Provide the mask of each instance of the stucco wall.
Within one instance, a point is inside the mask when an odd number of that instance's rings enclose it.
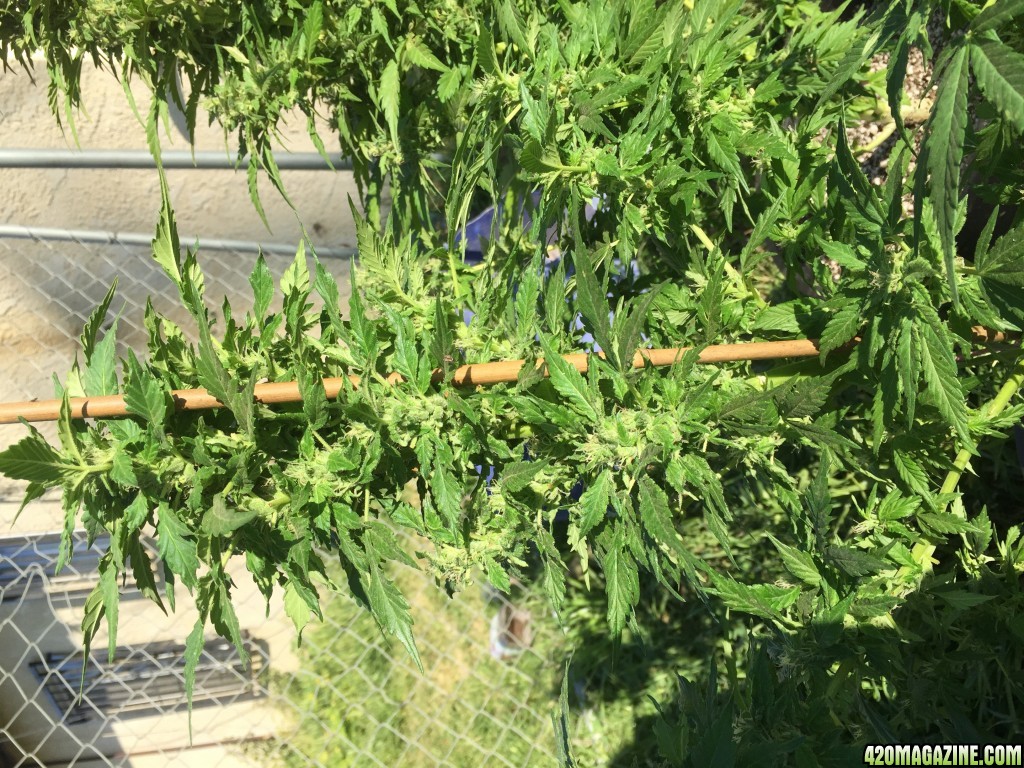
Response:
[[[0,169],[0,221],[25,225],[75,227],[144,232],[151,232],[160,202],[156,171],[52,170]],[[302,235],[296,216],[265,179],[261,181],[262,199],[272,231],[268,233],[249,201],[244,171],[219,170],[205,171],[167,171],[180,231],[214,237],[294,242]],[[46,74],[40,63],[34,72],[35,82],[24,71],[0,72],[0,143],[1,147],[76,148],[71,135],[60,130],[47,102]],[[350,173],[324,171],[283,171],[285,186],[301,220],[305,222],[317,245],[344,245],[355,241],[346,197],[358,197]],[[108,72],[85,69],[82,85],[84,113],[75,120],[81,149],[146,149],[146,133],[130,107],[118,81]],[[196,150],[222,151],[233,159],[238,145],[232,136],[227,144],[221,128],[207,125],[207,114],[200,112],[195,139]],[[303,116],[289,121],[282,131],[285,150],[310,153],[316,150],[307,134]],[[170,132],[161,132],[162,145],[167,149],[188,150],[188,143],[172,125]],[[142,86],[133,89],[141,114],[145,114],[151,98]],[[328,128],[320,130],[328,149],[333,149]]]

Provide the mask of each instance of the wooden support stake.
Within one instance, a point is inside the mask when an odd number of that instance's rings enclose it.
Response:
[[[819,351],[817,339],[799,339],[783,341],[739,343],[709,346],[700,351],[700,363],[712,363],[816,356]],[[525,363],[524,359],[465,365],[455,370],[451,382],[457,386],[479,386],[516,381]],[[61,400],[0,403],[0,423],[53,421],[59,418]],[[70,403],[72,418],[108,418],[128,416],[122,395],[71,398]],[[254,399],[263,404],[302,402],[297,381],[256,384]],[[172,398],[176,409],[185,411],[213,409],[224,405],[204,389],[172,390]],[[632,360],[633,368],[642,368],[648,362],[655,366],[668,366],[679,360],[691,347],[639,350]],[[327,399],[335,399],[346,381],[344,377],[323,379]],[[565,354],[564,359],[582,373],[587,370],[589,353]],[[1004,334],[977,327],[975,333],[978,340],[984,342],[1004,341]],[[400,375],[393,373],[386,378],[391,384],[403,381]],[[443,380],[443,373],[437,369],[432,376],[435,383]],[[360,376],[347,376],[353,386],[359,386]],[[537,362],[538,368],[544,364],[541,358]]]

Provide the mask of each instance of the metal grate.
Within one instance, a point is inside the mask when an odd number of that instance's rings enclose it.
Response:
[[[167,643],[159,643],[136,647],[118,647],[112,663],[96,664],[79,651],[66,654],[48,653],[40,660],[30,662],[29,666],[40,680],[53,703],[68,725],[85,723],[94,718],[161,713],[165,709],[179,707],[185,696],[184,670],[185,664],[185,646]],[[198,663],[193,698],[193,706],[228,703],[245,698],[255,698],[259,693],[255,683],[267,663],[263,651],[246,636],[243,641],[251,662],[248,668],[232,644],[222,640],[207,643]],[[81,699],[76,695],[83,680]]]
[[[60,573],[56,572],[61,536],[56,532],[26,536],[0,536],[0,603],[18,600],[29,592],[31,580],[25,576],[33,567],[43,571],[45,578],[45,589],[52,595],[64,595],[70,604],[76,604],[84,599],[96,583],[100,558],[109,548],[109,535],[103,533],[90,543],[87,531],[79,530],[72,534],[71,558]],[[129,582],[121,590],[122,599],[136,599],[143,595]],[[143,538],[142,543],[152,560],[158,557],[156,548],[152,541]],[[163,584],[163,573],[159,571],[153,575],[159,588]]]
[[[84,530],[73,534],[72,559],[59,575],[54,574],[60,545],[60,533],[50,533],[32,537],[12,536],[0,538],[0,602],[8,602],[21,598],[29,588],[30,582],[25,576],[31,566],[36,565],[45,573],[47,586],[52,589],[62,585],[69,594],[84,589],[89,590],[94,580],[100,558],[109,545],[109,536],[98,537],[90,546]]]

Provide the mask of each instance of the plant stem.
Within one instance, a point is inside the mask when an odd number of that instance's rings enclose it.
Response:
[[[448,254],[449,270],[452,282],[454,296],[458,299],[461,295],[461,288],[458,276],[458,263],[456,260],[455,250],[449,247]]]
[[[920,572],[915,575],[909,566],[902,567],[897,574],[897,581],[909,581],[907,589],[903,594],[917,589],[923,576],[938,562],[933,558],[937,546],[926,538],[916,543],[911,552],[912,558],[920,565]],[[1024,383],[1024,354],[1017,361],[1010,375],[994,398],[985,408],[985,416],[990,418],[996,416],[1003,411]],[[966,449],[960,449],[954,461],[954,468],[949,471],[940,490],[940,494],[950,494],[955,490],[960,478],[970,461],[971,453]]]
[[[896,121],[891,119],[891,114],[887,109],[886,114],[889,120],[883,128],[870,142],[853,150],[853,154],[857,155],[871,152],[878,148],[893,135],[897,128]],[[908,125],[924,123],[930,115],[931,103],[927,102],[924,106],[913,108],[904,108],[901,112],[904,123]]]
[[[368,174],[366,198],[366,215],[375,231],[380,232],[383,226],[380,209],[380,201],[383,185],[379,157],[371,161]]]
[[[853,152],[856,155],[872,152],[880,146],[893,135],[897,127],[894,120],[885,126],[870,142],[860,147],[855,148]]]
[[[221,568],[225,570],[233,554],[234,550],[233,543],[229,541],[221,554]]]
[[[995,397],[988,405],[985,412],[987,418],[995,417],[1003,411],[1024,383],[1024,354],[1017,361],[1012,372]],[[940,490],[940,494],[952,493],[956,488],[960,478],[970,461],[971,453],[966,449],[960,449],[954,461],[954,468],[949,471]]]

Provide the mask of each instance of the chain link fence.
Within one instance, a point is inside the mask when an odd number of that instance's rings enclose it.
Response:
[[[325,623],[308,627],[300,645],[279,601],[266,604],[240,566],[236,576],[238,609],[252,663],[245,665],[231,646],[208,638],[197,676],[191,731],[184,698],[183,643],[196,617],[183,593],[176,611],[168,616],[126,584],[122,590],[119,633],[112,663],[107,660],[107,639],[100,635],[89,658],[83,655],[79,624],[106,541],[89,542],[83,530],[76,533],[72,565],[54,574],[62,515],[59,496],[49,494],[19,510],[22,486],[6,481],[0,487],[0,766],[379,766],[535,766],[555,762],[550,709],[559,673],[559,632],[540,603],[532,603],[528,590],[514,600],[475,588],[449,601],[425,573],[405,568],[395,576],[412,606],[424,669],[421,673],[402,648],[385,641],[369,616],[342,594],[325,599]],[[5,401],[53,397],[53,373],[63,377],[75,359],[82,324],[116,277],[119,282],[114,307],[120,351],[145,349],[144,309],[149,299],[158,312],[188,328],[189,320],[176,299],[174,286],[151,260],[148,246],[135,237],[51,230],[31,232],[8,227],[0,236],[0,398]],[[239,314],[251,306],[247,278],[258,254],[254,244],[200,242],[200,259],[212,308],[226,295]],[[347,297],[348,261],[344,252],[319,252]],[[294,246],[263,248],[270,269],[278,278],[294,257]],[[25,433],[21,425],[0,426],[0,446],[11,445]],[[53,424],[40,429],[55,441]]]

